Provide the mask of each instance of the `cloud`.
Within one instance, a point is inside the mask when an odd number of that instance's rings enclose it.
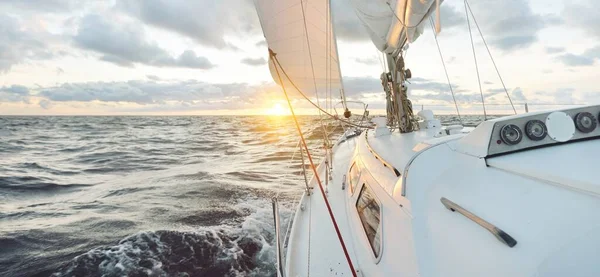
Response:
[[[410,83],[409,88],[414,91],[425,91],[446,92],[450,95],[450,92],[449,87],[447,83],[443,83],[432,81],[424,78],[414,77],[416,78],[409,79]],[[453,88],[455,91],[458,87],[458,85],[453,84]]]
[[[227,48],[237,48],[224,39],[228,35],[259,34],[258,16],[251,0],[190,1],[186,0],[118,0],[116,7],[152,26],[175,32],[193,39],[200,44],[220,49]]]
[[[557,57],[557,60],[568,66],[586,66],[593,65],[594,63],[594,59],[589,57],[587,57],[584,55],[577,55],[569,53]]]
[[[577,55],[578,54],[566,53],[561,55],[557,57],[557,60],[568,66],[576,67],[577,66],[588,66],[593,65],[596,59],[600,59],[600,46],[596,46],[585,51],[581,54]]]
[[[565,48],[563,47],[545,47],[545,49],[546,53],[550,54],[554,54],[561,53],[565,52]]]
[[[588,1],[567,1],[563,13],[567,23],[571,26],[582,29],[586,34],[593,36],[597,39],[600,39],[600,10],[597,5],[597,1],[586,0]]]
[[[41,11],[46,12],[57,12],[64,13],[72,11],[75,8],[80,6],[84,1],[76,0],[20,0],[16,1],[14,0],[0,0],[0,6],[6,5],[8,7],[20,9],[28,9]]]
[[[165,66],[172,67],[181,67],[199,69],[209,69],[215,66],[206,58],[199,56],[192,50],[187,50],[177,57],[173,57],[165,50],[161,48],[155,43],[147,40],[143,27],[139,25],[122,23],[119,25],[113,21],[109,21],[106,17],[99,15],[92,14],[86,16],[81,20],[79,28],[74,38],[76,45],[84,49],[91,50],[101,54],[100,59],[109,62],[122,66],[132,67],[135,63],[139,63],[148,65],[161,67]]]
[[[381,63],[379,59],[376,57],[369,57],[361,58],[359,57],[354,59],[355,62],[367,65],[377,65]]]
[[[538,33],[543,29],[552,25],[560,24],[561,20],[557,17],[552,15],[543,15],[534,14],[527,0],[508,0],[504,1],[488,0],[481,0],[470,3],[476,18],[485,36],[490,44],[504,51],[511,51],[529,47],[538,40]],[[509,12],[499,12],[501,11],[511,11]]]
[[[52,49],[45,43],[53,38],[44,30],[31,30],[22,25],[16,18],[6,15],[0,14],[0,73],[7,72],[15,65],[23,63],[29,60],[44,60],[51,59],[56,55]]]
[[[384,92],[380,80],[375,78],[369,77],[343,77],[343,83],[346,96],[353,97],[359,96],[359,95],[367,93],[380,92]]]
[[[522,89],[519,87],[517,87],[511,91],[510,95],[513,102],[524,102],[527,100],[524,94]]]
[[[6,86],[0,87],[0,102],[27,102],[29,101],[29,97],[30,91],[27,87],[19,85],[13,85],[9,86]]]
[[[241,60],[241,63],[252,66],[259,66],[266,65],[267,63],[267,62],[264,58],[260,57],[258,58],[245,58]]]
[[[41,99],[43,100],[40,100],[38,104],[41,108],[46,109],[51,109],[53,105],[52,106],[52,102],[46,99]]]
[[[0,91],[14,94],[16,95],[20,95],[24,96],[29,94],[29,90],[27,87],[19,85],[13,85],[9,87],[2,87],[1,86]]]
[[[159,104],[171,101],[190,103],[212,101],[221,101],[230,102],[234,100],[246,102],[252,100],[254,95],[259,92],[260,86],[251,86],[245,83],[212,84],[193,80],[162,82],[138,80],[133,80],[124,82],[100,82],[66,83],[56,87],[43,88],[36,96],[45,98],[50,101],[59,102],[90,102],[94,101],[111,102],[127,102],[140,104],[144,105],[149,104]]]
[[[446,4],[447,5],[441,5],[440,12],[440,19],[442,26],[442,30],[444,30],[456,27],[465,26],[466,28],[466,20],[464,14],[454,7]],[[434,19],[435,21],[435,16]]]
[[[341,40],[353,42],[360,41],[366,41],[370,40],[364,25],[360,21],[353,8],[348,2],[347,0],[331,0],[331,6],[335,31],[337,38]]]

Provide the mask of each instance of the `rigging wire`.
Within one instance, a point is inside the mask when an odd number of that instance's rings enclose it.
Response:
[[[318,105],[320,106],[319,94],[318,91],[316,82],[316,78],[311,47],[307,28],[306,15],[305,16],[304,0],[300,0],[301,7],[303,18],[304,27],[306,38],[308,50],[310,61],[313,79],[313,81],[315,92],[316,97]],[[329,141],[328,137],[329,137],[322,120],[322,115],[320,110],[319,113],[319,117],[320,123],[323,128],[324,143],[329,146]]]
[[[484,114],[484,121],[488,120],[487,119],[487,115],[485,105],[484,97],[482,89],[478,66],[475,49],[472,35],[469,17],[469,14],[467,8],[467,2],[468,1],[464,0],[465,6],[465,10],[466,16],[469,32],[472,49],[477,76],[480,93],[481,97],[483,110]]]
[[[386,3],[390,9],[390,10],[392,13],[402,26],[408,29],[418,28],[417,27],[423,22],[421,21],[413,26],[409,26],[404,23],[404,21],[399,18],[395,11],[392,7],[389,1],[386,1]]]
[[[354,127],[361,128],[373,129],[373,127],[372,126],[362,125],[356,124],[350,121],[344,120],[324,110],[318,105],[308,98],[292,80],[289,76],[285,70],[281,65],[276,55],[271,55],[271,59],[272,58],[274,62],[276,62],[284,76],[286,77],[289,82],[300,94],[304,98],[312,105],[318,109],[326,115],[331,117],[332,119],[340,121]],[[271,48],[268,52],[272,52]],[[281,83],[282,85],[283,87],[283,83]]]
[[[278,68],[275,64],[275,60],[276,54],[271,50],[269,50],[278,78],[287,101],[297,130],[305,150],[315,178],[319,186],[320,191],[327,208],[330,218],[336,232],[337,236],[342,248],[351,271],[354,277],[358,277],[341,234],[336,220],[334,216],[330,205],[324,190],[322,183],[315,166],[299,123],[294,111],[292,104],[284,85]]]
[[[448,83],[449,87],[455,106],[458,117],[461,124],[463,124],[463,122],[460,114],[458,105],[455,96],[449,77],[448,73],[443,57],[439,44],[435,30],[433,21],[430,16],[429,20],[432,28],[433,34],[436,44],[442,63],[443,67]]]
[[[501,83],[503,87],[508,98],[512,108],[515,114],[517,114],[517,112],[510,96],[504,83],[500,73],[497,67],[494,59],[488,46],[480,28],[471,9],[470,5],[469,5],[467,0],[465,0],[466,7],[467,7],[471,15],[480,35],[487,51],[489,55]]]

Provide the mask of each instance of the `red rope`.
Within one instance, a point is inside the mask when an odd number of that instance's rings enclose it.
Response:
[[[298,132],[302,142],[303,146],[307,153],[308,158],[321,192],[321,194],[327,207],[330,218],[332,222],[338,238],[353,276],[357,277],[357,275],[340,231],[336,220],[333,214],[331,207],[327,198],[324,190],[318,173],[313,161],[302,132],[286,90],[282,80],[277,66],[274,60],[276,54],[269,48],[269,53],[272,58],[273,63],[275,68],[282,88],[287,101]]]

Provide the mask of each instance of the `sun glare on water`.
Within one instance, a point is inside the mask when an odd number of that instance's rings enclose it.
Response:
[[[290,112],[281,105],[282,104],[276,103],[271,108],[266,110],[266,113],[267,115],[278,116],[288,115],[289,113]]]

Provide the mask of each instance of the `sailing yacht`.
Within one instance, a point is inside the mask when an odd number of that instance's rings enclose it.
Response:
[[[459,126],[442,126],[431,111],[424,110],[415,115],[407,95],[411,73],[404,64],[405,47],[417,40],[429,23],[439,33],[442,25],[439,16],[440,0],[349,0],[377,48],[386,56],[388,68],[380,77],[386,96],[387,117],[373,117],[370,124],[352,122],[345,99],[329,0],[254,0],[270,53],[270,71],[288,99],[293,114],[292,97],[303,96],[318,108],[322,116],[330,116],[349,128],[338,141],[327,144],[323,161],[316,165],[304,140],[302,130],[296,122],[303,149],[313,174],[300,201],[288,231],[281,225],[276,198],[273,203],[275,220],[278,276],[600,276],[600,179],[594,163],[600,155],[599,129],[600,106],[587,106],[568,109],[521,114],[484,121],[474,128]],[[332,114],[312,100],[320,94],[339,95],[345,111],[344,117]]]

